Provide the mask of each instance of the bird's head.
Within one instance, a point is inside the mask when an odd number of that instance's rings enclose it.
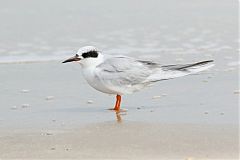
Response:
[[[77,62],[81,64],[82,67],[87,67],[97,65],[99,64],[102,56],[101,55],[97,48],[92,46],[87,46],[80,48],[77,53],[73,57],[69,58],[61,63],[76,62]]]

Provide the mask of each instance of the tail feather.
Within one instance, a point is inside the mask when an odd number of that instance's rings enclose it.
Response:
[[[206,60],[208,61],[203,61],[191,64],[169,65],[161,66],[160,70],[157,71],[156,74],[153,75],[148,78],[149,81],[158,81],[170,79],[185,76],[191,74],[192,74],[206,70],[214,66],[213,61],[214,60]]]
[[[164,70],[179,70],[186,71],[191,68],[195,67],[200,68],[198,67],[209,65],[209,63],[213,62],[213,60],[206,60],[208,61],[203,61],[191,64],[177,65],[170,65],[162,66],[160,67]]]

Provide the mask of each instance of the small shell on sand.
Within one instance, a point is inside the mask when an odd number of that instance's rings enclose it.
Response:
[[[153,96],[152,99],[158,99],[162,97],[159,95],[157,96]]]
[[[21,92],[23,93],[27,93],[31,91],[27,89],[26,89],[22,89]]]
[[[44,99],[48,101],[51,100],[52,100],[56,97],[52,96],[48,96]]]
[[[21,107],[23,108],[27,108],[31,106],[28,104],[22,104]]]
[[[87,103],[88,104],[93,104],[93,101],[92,100],[88,100]]]

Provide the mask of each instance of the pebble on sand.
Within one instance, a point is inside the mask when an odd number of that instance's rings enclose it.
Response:
[[[159,95],[157,96],[153,96],[152,99],[158,99],[162,97]]]
[[[54,135],[51,133],[46,133],[47,137],[48,136]]]
[[[209,114],[209,112],[207,111],[205,111],[204,114]]]
[[[22,104],[21,107],[23,108],[27,108],[31,106],[28,104]]]
[[[93,104],[93,101],[92,100],[88,100],[87,103],[88,104]]]
[[[31,91],[27,89],[26,89],[22,89],[21,92],[23,93],[27,93]]]
[[[48,96],[44,99],[48,101],[51,100],[52,100],[56,97],[52,96]]]

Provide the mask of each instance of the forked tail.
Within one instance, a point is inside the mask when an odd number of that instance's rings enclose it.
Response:
[[[170,79],[185,76],[191,74],[192,74],[206,70],[214,66],[213,61],[214,60],[206,60],[208,61],[203,61],[191,64],[175,65],[169,65],[161,66],[160,70],[157,71],[156,74],[153,75],[148,78],[149,81],[158,81]]]
[[[214,66],[213,61],[214,60],[209,60],[207,61],[203,61],[191,64],[177,65],[172,65],[162,66],[161,68],[165,71],[180,71],[184,72],[195,73],[205,70]]]

